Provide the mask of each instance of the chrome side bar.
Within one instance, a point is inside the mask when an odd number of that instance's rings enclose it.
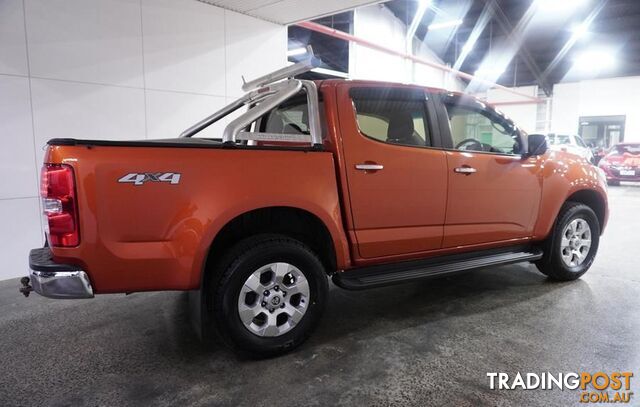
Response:
[[[283,102],[298,93],[302,87],[301,81],[292,79],[285,82],[283,86],[272,95],[264,100],[260,103],[229,123],[224,130],[222,139],[223,143],[233,143],[237,134],[243,129],[271,110],[275,108]]]
[[[306,72],[321,65],[321,61],[314,56],[311,46],[307,46],[307,52],[309,56],[305,59],[293,65],[285,67],[243,84],[242,90],[246,92],[256,89],[277,81],[288,78],[292,78],[296,75]]]
[[[219,120],[244,106],[248,106],[248,110],[232,121],[228,123],[223,132],[222,141],[226,144],[232,144],[239,140],[310,142],[313,147],[319,147],[323,145],[322,130],[320,119],[320,108],[317,85],[312,81],[291,79],[291,77],[310,70],[320,65],[320,61],[313,54],[311,47],[307,47],[310,56],[306,59],[291,66],[283,68],[249,82],[245,82],[242,89],[250,92],[195,124],[181,133],[179,137],[191,137]],[[306,92],[309,115],[309,134],[274,134],[243,131],[250,125],[261,117],[301,91],[303,87]]]
[[[248,94],[217,111],[211,115],[203,119],[182,132],[179,137],[190,137],[211,125],[225,116],[235,111],[246,104],[249,99],[250,94]]]
[[[314,146],[320,146],[323,144],[322,135],[322,129],[320,121],[320,106],[318,98],[318,91],[315,82],[306,80],[301,80],[302,85],[306,90],[309,114],[309,126],[311,137],[311,141]]]
[[[307,134],[297,134],[275,133],[249,132],[244,131],[240,131],[236,137],[236,140],[244,140],[267,141],[272,141],[295,142],[311,142],[311,136]]]

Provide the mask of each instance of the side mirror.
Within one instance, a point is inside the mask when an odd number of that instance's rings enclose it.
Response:
[[[528,150],[526,154],[526,157],[534,156],[543,154],[548,150],[547,139],[545,135],[541,134],[532,134],[528,136]]]

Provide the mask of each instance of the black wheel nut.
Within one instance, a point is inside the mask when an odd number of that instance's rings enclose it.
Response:
[[[263,294],[265,295],[263,296],[268,296],[269,295],[269,291],[267,290],[265,290]]]
[[[280,307],[280,308],[284,308],[285,306],[285,305],[283,302]]]
[[[274,288],[275,291],[278,291],[279,290],[279,286],[276,285]]]
[[[261,304],[263,307],[266,306],[266,302],[263,301]]]

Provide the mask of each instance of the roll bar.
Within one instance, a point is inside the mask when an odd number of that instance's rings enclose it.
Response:
[[[244,106],[248,106],[248,110],[228,124],[223,131],[222,141],[226,144],[233,144],[237,141],[245,140],[289,142],[308,142],[315,147],[322,146],[322,131],[320,122],[318,94],[317,87],[313,81],[293,79],[293,76],[306,72],[320,65],[321,61],[315,57],[311,47],[307,47],[309,56],[298,63],[285,67],[243,84],[242,89],[248,93],[190,127],[181,133],[180,137],[190,137],[235,111]],[[309,113],[309,134],[289,134],[252,132],[242,131],[248,126],[259,118],[299,92],[304,88],[306,94]]]

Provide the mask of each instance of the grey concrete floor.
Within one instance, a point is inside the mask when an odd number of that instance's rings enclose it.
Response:
[[[469,406],[492,405],[579,405],[577,391],[489,391],[487,372],[525,372],[634,371],[632,405],[640,405],[640,185],[610,189],[611,219],[594,266],[581,280],[570,283],[551,283],[529,265],[515,265],[484,270],[439,280],[353,293],[332,287],[328,309],[316,334],[298,350],[284,357],[259,361],[241,360],[225,349],[200,344],[190,326],[185,294],[172,292],[101,296],[91,300],[73,301],[50,300],[34,295],[26,299],[17,293],[18,279],[0,282],[0,406],[27,405],[155,405],[159,406],[188,405],[269,405],[450,405]]]

